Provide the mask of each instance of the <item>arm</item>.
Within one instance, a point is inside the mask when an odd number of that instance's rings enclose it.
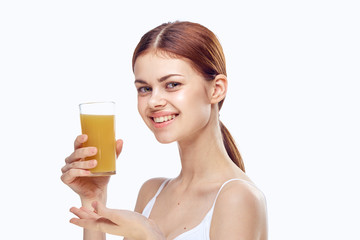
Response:
[[[96,166],[96,160],[92,160],[82,161],[87,157],[95,156],[97,149],[92,147],[82,147],[82,144],[87,141],[87,135],[79,135],[74,142],[74,152],[65,159],[65,166],[61,169],[62,171],[61,180],[80,196],[81,202],[83,207],[93,210],[90,204],[94,201],[97,201],[103,204],[106,204],[107,186],[110,178],[109,176],[95,177],[89,177],[91,174],[90,169]],[[87,230],[84,229],[84,240],[101,240],[105,239],[105,234],[99,232]],[[117,156],[121,153],[123,143],[122,140],[117,140],[116,149]]]
[[[210,236],[212,240],[218,240],[222,239],[233,240],[267,240],[267,222],[266,203],[264,195],[255,187],[247,183],[236,181],[234,181],[223,188],[217,200],[214,211],[211,225]]]
[[[164,240],[165,238],[158,226],[152,220],[148,219],[140,213],[147,203],[155,193],[158,187],[161,183],[160,180],[151,180],[145,183],[140,191],[136,208],[137,212],[125,210],[107,209],[105,205],[99,202],[93,202],[91,205],[94,211],[88,208],[82,207],[80,209],[76,208],[72,208],[71,210],[78,218],[71,219],[70,222],[76,225],[92,231],[98,231],[115,235],[123,236],[127,239],[138,240]],[[154,186],[157,186],[155,190],[154,192]]]
[[[105,233],[98,231],[89,230],[84,228],[83,231],[83,240],[105,240],[106,238],[106,237]],[[91,210],[92,211],[94,210],[92,206],[91,207],[92,201],[86,200],[82,200],[82,206],[87,208]],[[106,203],[106,196],[105,199],[102,200],[102,202]]]

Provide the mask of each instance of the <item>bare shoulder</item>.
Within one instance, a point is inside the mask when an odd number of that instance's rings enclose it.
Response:
[[[166,179],[167,178],[152,178],[143,183],[143,184],[139,191],[137,200],[135,208],[135,211],[141,213],[145,207],[148,202],[152,199],[161,185]]]
[[[260,204],[260,205],[265,204],[265,197],[263,193],[252,183],[244,180],[236,180],[227,183],[223,188],[219,194],[217,201],[217,205],[227,204],[225,205],[231,204],[235,204],[235,206],[242,206],[243,204],[247,205]]]
[[[267,239],[267,219],[266,200],[264,194],[253,184],[243,180],[238,181],[231,181],[225,185],[219,194],[215,205],[211,227],[211,239],[231,239],[238,239],[241,235],[241,239]]]

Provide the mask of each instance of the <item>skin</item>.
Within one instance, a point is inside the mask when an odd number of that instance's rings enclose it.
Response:
[[[109,209],[105,207],[106,201],[106,188],[108,177],[98,179],[81,177],[89,175],[90,162],[86,163],[77,161],[87,156],[94,155],[94,149],[80,147],[80,142],[87,137],[81,136],[76,139],[74,153],[67,158],[62,177],[63,181],[79,194],[83,204],[81,208],[70,209],[78,218],[71,219],[71,223],[85,228],[85,239],[99,239],[104,238],[103,232],[124,236],[126,240],[133,239],[173,239],[199,224],[212,206],[217,193],[221,185],[229,179],[236,178],[244,180],[229,182],[221,191],[217,199],[211,224],[210,235],[211,240],[230,239],[242,239],[246,240],[267,239],[266,203],[263,194],[252,184],[250,179],[229,158],[222,142],[221,132],[218,119],[219,113],[217,104],[225,97],[227,88],[227,77],[220,74],[212,81],[205,81],[201,74],[196,71],[188,60],[180,58],[172,58],[163,53],[150,51],[138,57],[134,65],[135,85],[138,91],[138,110],[145,123],[160,143],[170,143],[176,141],[178,145],[182,168],[180,174],[169,182],[158,197],[148,220],[140,214],[148,202],[152,198],[164,179],[159,178],[151,179],[144,183],[140,191],[134,212],[130,211]],[[156,118],[171,116],[171,120],[165,123],[155,123]],[[122,146],[122,141],[118,139],[116,151],[120,154]]]

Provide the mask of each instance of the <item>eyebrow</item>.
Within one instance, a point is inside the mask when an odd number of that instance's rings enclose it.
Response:
[[[158,79],[159,84],[160,83],[165,81],[169,78],[175,76],[179,76],[183,77],[183,75],[179,74],[170,74],[166,75]],[[134,82],[134,83],[147,84],[147,82],[143,80],[139,79],[136,79]]]

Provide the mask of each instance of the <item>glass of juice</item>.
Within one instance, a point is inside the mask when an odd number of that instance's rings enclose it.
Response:
[[[92,102],[90,103],[85,103],[79,104],[82,134],[88,134],[88,140],[83,145],[83,147],[97,147],[97,154],[94,156],[86,158],[85,160],[93,159],[97,159],[97,166],[89,170],[96,176],[104,176],[116,174],[116,164],[115,166],[116,155],[115,123],[115,102]]]

